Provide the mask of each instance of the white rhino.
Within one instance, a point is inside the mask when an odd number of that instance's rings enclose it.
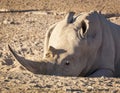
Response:
[[[30,71],[37,74],[51,75],[68,76],[78,76],[101,77],[99,76],[115,77],[113,76],[119,77],[120,75],[120,26],[114,24],[107,20],[106,19],[103,15],[95,11],[94,12],[84,13],[79,14],[78,16],[74,16],[74,12],[70,12],[63,20],[57,23],[50,27],[50,28],[47,32],[45,39],[44,50],[44,55],[43,59],[39,62],[34,62],[17,55],[9,45],[10,50],[17,60],[25,67]]]

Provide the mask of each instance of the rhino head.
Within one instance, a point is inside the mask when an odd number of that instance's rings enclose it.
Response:
[[[44,54],[43,59],[39,62],[34,62],[26,59],[16,54],[10,46],[9,47],[10,50],[17,60],[27,69],[32,72],[36,74],[52,75],[67,76],[86,76],[93,72],[95,68],[94,67],[97,54],[99,48],[101,43],[101,31],[96,31],[100,29],[100,25],[98,13],[96,12],[84,13],[77,16],[74,16],[74,12],[70,12],[63,20],[57,23],[50,27],[46,34],[45,39],[44,50]],[[92,71],[91,69],[92,67]]]

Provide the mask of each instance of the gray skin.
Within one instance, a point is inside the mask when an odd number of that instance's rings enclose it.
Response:
[[[115,77],[113,76],[119,77],[120,75],[120,60],[119,62],[120,56],[120,26],[117,25],[112,23],[105,19],[105,17],[101,14],[95,11],[94,12],[84,13],[79,14],[78,16],[74,16],[74,12],[71,12],[61,21],[51,26],[47,32],[45,37],[44,52],[43,59],[39,62],[34,62],[26,59],[16,54],[10,46],[9,47],[10,50],[16,59],[27,69],[32,72],[36,74],[52,75],[65,76],[70,76],[99,77],[104,76],[111,77]]]

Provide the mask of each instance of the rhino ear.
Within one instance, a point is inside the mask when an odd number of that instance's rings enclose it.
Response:
[[[65,23],[66,22],[69,24],[73,22],[73,17],[75,13],[76,12],[70,12],[66,15],[65,19]]]
[[[87,21],[84,21],[84,19],[81,23],[80,30],[79,31],[79,35],[81,38],[85,38],[86,37],[87,27],[88,29]]]

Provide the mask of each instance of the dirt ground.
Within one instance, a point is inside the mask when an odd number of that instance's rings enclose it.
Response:
[[[33,74],[29,72],[23,67],[13,58],[8,49],[8,44],[12,46],[15,51],[19,54],[28,59],[35,60],[39,60],[42,58],[44,37],[46,32],[50,25],[63,19],[68,11],[74,11],[77,13],[85,11],[98,10],[109,17],[109,19],[107,19],[119,25],[120,25],[120,0],[57,0],[59,1],[51,0],[1,0],[0,3],[0,93],[107,93],[105,92],[112,93],[120,93],[120,78],[108,78],[102,77],[98,78],[76,77],[63,77],[55,76],[43,75],[39,75]]]

